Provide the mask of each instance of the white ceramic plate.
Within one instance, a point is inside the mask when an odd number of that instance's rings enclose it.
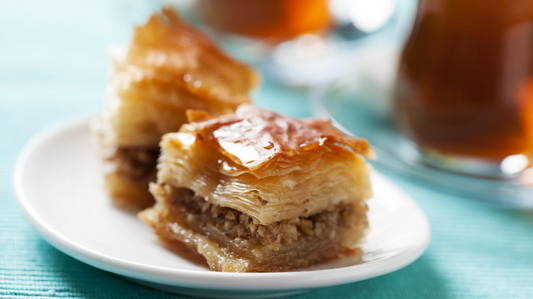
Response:
[[[16,167],[14,180],[16,196],[27,218],[46,241],[65,253],[90,265],[152,287],[183,294],[224,298],[250,297],[261,298],[289,295],[317,288],[354,282],[382,275],[402,268],[414,261],[425,251],[430,239],[430,226],[425,214],[410,198],[395,185],[379,173],[373,174],[373,188],[376,195],[369,202],[370,231],[362,248],[363,255],[345,258],[296,272],[270,273],[227,273],[211,272],[204,266],[181,257],[161,247],[152,231],[132,214],[113,206],[105,192],[93,141],[88,126],[89,118],[63,123],[40,134],[27,144],[20,155]]]

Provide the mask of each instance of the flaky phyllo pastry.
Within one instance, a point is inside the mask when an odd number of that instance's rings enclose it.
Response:
[[[185,109],[201,109],[213,114],[225,114],[234,112],[238,104],[249,103],[248,93],[255,86],[257,79],[256,75],[250,68],[225,56],[208,37],[182,22],[172,10],[166,9],[162,13],[152,16],[144,26],[136,28],[133,39],[128,49],[115,49],[111,50],[112,70],[109,82],[104,110],[96,129],[99,134],[105,168],[105,185],[110,194],[120,203],[141,207],[146,207],[154,203],[148,191],[148,182],[155,179],[155,167],[159,150],[158,145],[163,134],[177,131],[186,120]]]
[[[345,136],[324,120],[296,120],[248,105],[241,105],[234,114],[215,117],[204,111],[188,110],[189,124],[183,125],[179,132],[164,135],[161,144],[162,153],[158,167],[158,180],[149,187],[156,200],[155,205],[139,214],[140,218],[154,228],[156,234],[167,244],[185,244],[205,257],[211,269],[218,271],[242,272],[259,271],[284,271],[307,266],[348,253],[357,248],[368,226],[365,201],[372,196],[369,167],[364,158],[373,158],[374,154],[366,140]]]

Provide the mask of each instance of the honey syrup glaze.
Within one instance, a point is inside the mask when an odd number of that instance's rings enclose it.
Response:
[[[203,111],[188,110],[189,120],[198,136],[210,144],[236,163],[253,171],[258,169],[271,160],[279,156],[290,159],[296,159],[301,155],[306,155],[305,159],[310,158],[307,154],[320,154],[320,151],[346,151],[350,149],[355,154],[360,154],[369,159],[374,159],[374,153],[365,139],[347,136],[340,132],[327,120],[307,119],[297,120],[266,110],[258,108],[247,104],[238,107],[236,113],[212,118]]]

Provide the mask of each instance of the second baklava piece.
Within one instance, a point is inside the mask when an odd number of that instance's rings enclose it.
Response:
[[[148,190],[148,183],[155,180],[157,158],[159,153],[159,143],[163,134],[178,131],[181,125],[187,121],[185,114],[186,109],[202,109],[214,114],[222,114],[233,113],[238,105],[249,102],[248,94],[257,82],[257,76],[252,69],[226,56],[207,36],[183,22],[173,10],[165,9],[150,18],[145,25],[136,28],[132,41],[127,49],[115,48],[111,49],[112,70],[106,96],[104,111],[94,127],[99,137],[101,153],[104,162],[105,186],[112,198],[121,205],[143,208],[153,205],[154,201]]]
[[[203,255],[212,270],[234,272],[285,271],[304,267],[351,252],[358,247],[368,227],[366,200],[372,196],[369,165],[364,160],[374,155],[366,140],[346,136],[335,129],[327,120],[297,120],[248,105],[241,105],[235,114],[214,117],[204,111],[187,111],[190,123],[182,126],[179,132],[166,134],[161,142],[162,154],[160,161],[157,184],[152,184],[150,189],[156,200],[155,205],[139,214],[140,218],[154,228],[155,232],[165,243],[184,244]]]

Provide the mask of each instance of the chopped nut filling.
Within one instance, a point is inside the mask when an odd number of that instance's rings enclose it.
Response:
[[[157,233],[162,239],[180,241],[185,243],[206,257],[208,263],[214,270],[223,271],[228,270],[240,272],[259,271],[283,271],[307,266],[353,250],[362,237],[368,225],[365,214],[367,205],[341,204],[311,216],[284,220],[265,225],[237,210],[212,204],[197,196],[190,189],[173,187],[168,184],[154,184],[151,189],[158,202],[155,207],[141,213],[140,217],[155,228]],[[208,246],[211,254],[205,254],[199,249]]]

